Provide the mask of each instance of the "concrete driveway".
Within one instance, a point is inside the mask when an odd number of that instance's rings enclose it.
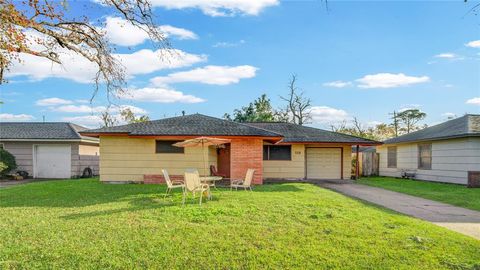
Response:
[[[391,191],[379,188],[356,184],[352,181],[348,180],[327,180],[323,181],[310,181],[313,183],[325,188],[333,190],[348,196],[356,198],[376,204],[410,216],[431,222],[435,224],[449,229],[475,238],[480,240],[480,212],[450,205],[401,193]]]

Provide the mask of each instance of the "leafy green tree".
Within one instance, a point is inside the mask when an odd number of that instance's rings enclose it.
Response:
[[[6,150],[2,148],[0,148],[0,176],[3,176],[11,171],[16,169],[17,167],[16,161],[14,156],[9,152]]]
[[[238,122],[270,122],[277,121],[277,115],[276,111],[272,107],[269,98],[264,94],[252,102],[245,106],[240,109],[235,109],[233,113],[233,117],[227,113],[224,114],[224,118],[228,120],[232,120]]]
[[[123,119],[125,121],[130,124],[131,123],[137,123],[150,121],[150,119],[147,115],[143,115],[139,117],[138,117],[132,112],[130,108],[126,108],[120,111],[120,115]]]
[[[420,121],[426,118],[427,114],[423,112],[418,109],[410,109],[398,113],[397,116],[403,127],[404,132],[408,134],[409,133],[420,129],[423,128],[416,125],[419,121]]]

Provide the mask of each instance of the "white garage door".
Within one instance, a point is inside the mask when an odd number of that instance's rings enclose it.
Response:
[[[71,145],[36,145],[35,148],[34,166],[35,166],[34,176],[38,178],[71,178]]]
[[[312,179],[341,179],[341,152],[342,152],[340,148],[307,148],[307,158],[307,178]]]

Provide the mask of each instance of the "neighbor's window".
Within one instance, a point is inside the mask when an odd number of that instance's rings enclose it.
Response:
[[[397,148],[396,146],[392,146],[387,148],[387,164],[388,168],[396,168],[397,166]]]
[[[419,144],[418,147],[418,169],[422,169],[429,170],[431,169],[432,157],[432,145],[430,144]]]
[[[184,148],[182,147],[178,147],[172,145],[180,141],[162,140],[157,140],[156,143],[156,153],[184,153]]]
[[[263,160],[291,160],[291,146],[289,145],[282,146],[274,145],[264,145],[263,152]]]

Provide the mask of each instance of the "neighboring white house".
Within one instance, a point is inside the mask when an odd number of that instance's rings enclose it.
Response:
[[[99,142],[98,138],[87,137],[79,134],[79,132],[87,129],[71,123],[51,122],[47,123],[31,122],[22,123],[18,122],[4,122],[0,124],[0,148],[3,148],[15,156],[17,165],[16,171],[24,171],[28,172],[30,177],[41,178],[68,178],[81,176],[86,168],[90,168],[93,174],[98,174],[99,164]]]
[[[379,174],[385,176],[400,177],[403,170],[405,170],[415,173],[415,179],[431,181],[454,183],[467,185],[471,181],[479,181],[480,173],[480,115],[475,115],[469,114],[434,126],[384,141],[384,145],[376,147],[379,154]]]

